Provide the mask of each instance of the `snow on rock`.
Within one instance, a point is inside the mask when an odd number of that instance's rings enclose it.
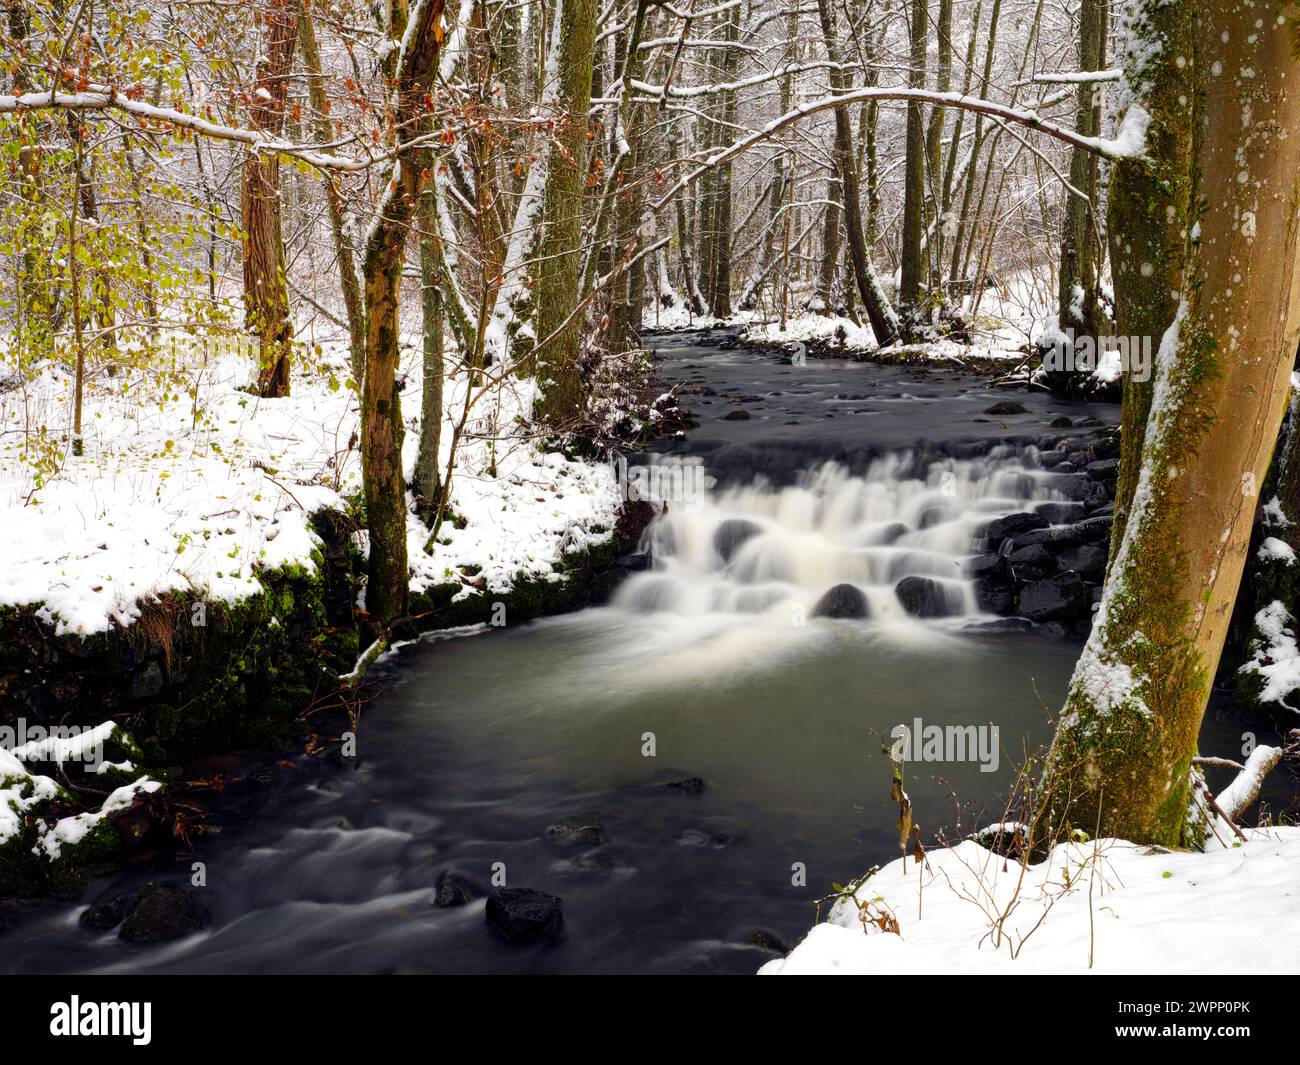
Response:
[[[1258,551],[1258,558],[1262,561],[1280,561],[1289,566],[1296,562],[1296,554],[1293,548],[1286,542],[1276,537],[1267,537],[1261,545]]]
[[[144,775],[136,780],[116,789],[106,798],[98,811],[86,812],[60,819],[52,827],[43,826],[36,848],[53,861],[60,857],[64,846],[73,846],[81,842],[100,824],[113,814],[129,807],[139,793],[153,793],[161,787],[160,783]]]
[[[1255,615],[1255,633],[1252,643],[1253,657],[1239,668],[1239,673],[1256,674],[1264,681],[1259,696],[1261,702],[1274,702],[1286,707],[1285,698],[1300,686],[1300,648],[1297,644],[1291,615],[1282,602],[1274,600]]]
[[[787,344],[803,342],[816,342],[848,351],[869,352],[877,349],[874,335],[869,326],[855,324],[851,319],[839,316],[825,316],[817,314],[804,314],[787,319],[783,330],[779,321],[753,325],[745,329],[744,340],[761,344]]]
[[[156,371],[127,370],[88,384],[82,457],[73,456],[65,438],[73,414],[71,376],[51,365],[24,373],[20,386],[0,392],[0,513],[0,606],[31,606],[60,633],[89,634],[136,621],[143,603],[166,593],[192,593],[206,600],[234,602],[261,591],[256,572],[295,564],[310,568],[317,541],[307,518],[318,508],[343,506],[360,491],[358,398],[342,382],[349,377],[345,346],[325,343],[322,354],[295,363],[291,397],[262,399],[247,390],[254,362],[248,353],[211,352],[181,339],[164,388]],[[515,423],[531,410],[531,382],[511,382],[497,404],[492,394],[476,401],[459,453],[450,506],[466,528],[445,524],[431,555],[423,551],[429,532],[412,517],[410,539],[414,589],[449,580],[463,564],[481,566],[489,588],[502,588],[519,572],[550,574],[561,551],[610,534],[619,502],[611,469],[540,451]],[[409,474],[418,448],[420,374],[415,349],[406,347],[403,368],[404,459]],[[454,422],[464,414],[464,375],[447,382],[440,468],[445,469]],[[501,438],[494,445],[481,437],[488,429]]]
[[[1274,974],[1300,972],[1294,945],[1300,938],[1300,892],[1295,891],[1300,863],[1300,827],[1249,830],[1247,843],[1199,853],[1166,851],[1111,839],[1057,846],[1045,862],[1023,868],[969,841],[930,853],[920,874],[913,859],[895,860],[856,889],[856,899],[869,903],[871,917],[888,912],[898,922],[897,934],[860,921],[857,905],[846,898],[836,902],[827,923],[817,925],[787,958],[764,965],[761,974],[1092,973]]]
[[[50,801],[58,795],[58,787],[52,779],[42,776],[33,776],[11,752],[0,746],[0,845],[4,844],[21,832],[24,815],[39,804]]]

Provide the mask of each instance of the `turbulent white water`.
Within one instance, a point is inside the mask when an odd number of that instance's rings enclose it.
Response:
[[[670,508],[648,528],[644,544],[653,559],[652,568],[623,584],[612,605],[637,613],[657,612],[698,618],[707,615],[749,615],[787,624],[816,617],[819,600],[836,585],[848,585],[862,592],[870,624],[913,623],[895,591],[906,577],[932,578],[942,602],[932,613],[967,619],[979,613],[964,563],[980,549],[979,532],[993,519],[1063,498],[1050,487],[1054,475],[1038,467],[1035,448],[998,447],[985,457],[967,460],[944,458],[924,464],[912,453],[895,453],[874,461],[864,476],[852,476],[841,466],[830,462],[808,473],[794,486],[776,488],[764,483],[704,495],[693,503]]]

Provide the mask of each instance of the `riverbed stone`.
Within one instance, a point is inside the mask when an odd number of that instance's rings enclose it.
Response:
[[[594,846],[607,843],[609,838],[604,826],[593,819],[579,818],[567,818],[549,826],[546,831],[546,837],[549,842],[561,846],[581,845]]]
[[[1054,501],[1041,504],[1036,511],[1054,525],[1069,524],[1082,520],[1087,516],[1087,508],[1083,503],[1075,501],[1064,502]]]
[[[489,890],[480,882],[464,874],[444,869],[436,879],[434,904],[441,908],[463,907],[476,899],[486,897]]]
[[[973,583],[973,589],[977,605],[981,611],[1002,615],[1013,614],[1017,606],[1016,586],[1006,581],[985,577],[976,579]]]
[[[1051,566],[1054,560],[1052,552],[1041,542],[1036,542],[1021,546],[1017,546],[1006,559],[1014,570],[1018,572],[1026,566],[1045,567]]]
[[[869,608],[865,594],[856,585],[841,583],[830,588],[819,598],[812,611],[813,617],[823,617],[835,619],[863,619],[869,617]]]
[[[117,927],[124,919],[129,909],[129,904],[133,901],[130,895],[120,895],[92,906],[82,912],[79,919],[81,924],[85,927],[97,930],[105,930]]]
[[[1100,581],[1105,573],[1108,555],[1107,549],[1097,544],[1082,544],[1064,551],[1057,557],[1057,564],[1061,571],[1075,571],[1088,582]]]
[[[561,931],[563,924],[562,900],[558,897],[530,888],[500,888],[488,897],[485,913],[488,926],[510,943],[525,943],[556,938]]]
[[[1117,478],[1119,463],[1119,458],[1105,458],[1087,463],[1086,472],[1089,477],[1097,481],[1113,481]]]
[[[950,616],[961,613],[948,595],[948,589],[940,582],[931,578],[913,575],[905,577],[896,584],[894,590],[897,597],[904,610],[910,615],[923,618],[936,618]]]
[[[121,924],[118,935],[121,940],[140,943],[157,943],[182,938],[201,930],[206,925],[206,917],[194,890],[160,882],[152,882],[139,889],[128,904],[128,911]]]
[[[1019,593],[1019,613],[1034,622],[1071,622],[1087,618],[1089,613],[1089,592],[1078,573],[1070,572],[1028,584]]]
[[[996,553],[985,553],[974,557],[968,560],[965,567],[967,576],[974,578],[1004,578],[1008,572],[1008,565],[1006,557]]]
[[[715,530],[712,541],[714,549],[725,562],[729,562],[737,551],[746,541],[762,532],[762,528],[757,523],[744,519],[729,519],[720,523]]]
[[[995,549],[1005,540],[1027,531],[1044,528],[1049,524],[1048,519],[1037,513],[1029,512],[1016,512],[994,520],[985,527],[982,534],[990,549]]]

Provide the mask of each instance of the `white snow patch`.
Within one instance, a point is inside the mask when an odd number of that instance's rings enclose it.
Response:
[[[1239,673],[1258,674],[1265,681],[1259,697],[1262,702],[1274,702],[1293,710],[1285,701],[1286,697],[1300,687],[1300,648],[1297,644],[1291,615],[1283,603],[1275,600],[1257,613],[1255,619],[1255,635],[1252,641],[1253,657],[1239,668]]]
[[[1248,831],[1248,843],[1202,853],[1165,851],[1111,839],[1057,846],[1047,860],[1023,870],[1020,865],[969,842],[928,853],[922,872],[912,859],[894,861],[857,888],[856,899],[872,903],[873,912],[890,911],[899,924],[897,935],[860,922],[855,903],[837,901],[826,924],[818,924],[787,958],[763,966],[766,975],[832,974],[997,973],[1043,974],[1078,973],[1282,974],[1300,972],[1294,945],[1300,938],[1300,896],[1294,891],[1300,863],[1300,827]]]
[[[1286,542],[1276,537],[1267,537],[1261,545],[1257,553],[1259,559],[1263,561],[1280,560],[1289,566],[1296,562],[1296,554],[1293,548]]]

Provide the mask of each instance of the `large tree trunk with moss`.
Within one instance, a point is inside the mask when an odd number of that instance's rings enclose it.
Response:
[[[366,366],[361,405],[363,482],[370,542],[366,594],[366,611],[385,624],[406,612],[408,587],[406,486],[402,466],[403,429],[396,376],[399,359],[399,290],[407,237],[425,177],[419,162],[420,147],[412,142],[421,131],[435,75],[441,37],[439,26],[445,0],[418,0],[396,65],[394,93],[394,127],[397,131],[396,158],[390,170],[378,214],[367,239],[363,264],[366,337]],[[405,22],[396,6],[389,39],[402,42]]]
[[[580,362],[583,315],[578,308],[581,278],[581,214],[586,173],[587,113],[590,103],[596,8],[595,0],[563,0],[561,14],[558,76],[560,80],[558,105],[568,118],[558,137],[558,151],[552,151],[543,207],[543,233],[539,248],[535,300],[535,367],[540,389],[535,412],[537,418],[556,426],[573,418],[582,407],[585,389]]]
[[[1056,839],[1076,830],[1165,845],[1196,844],[1196,822],[1189,820],[1189,773],[1201,722],[1243,570],[1256,502],[1282,419],[1300,326],[1296,184],[1300,155],[1300,69],[1288,24],[1270,20],[1248,40],[1233,0],[1208,0],[1195,9],[1140,0],[1127,44],[1130,103],[1152,114],[1151,167],[1172,182],[1173,228],[1187,236],[1182,253],[1160,244],[1171,237],[1163,208],[1149,203],[1142,235],[1135,231],[1115,254],[1116,286],[1132,323],[1134,307],[1128,286],[1156,272],[1155,251],[1162,252],[1161,266],[1184,259],[1180,303],[1157,351],[1154,384],[1129,515],[1109,572],[1095,626],[1075,672],[1044,775],[1037,828]],[[1198,105],[1190,129],[1215,131],[1184,154],[1184,107],[1169,89],[1169,79],[1191,77]],[[1132,218],[1131,185],[1113,210]],[[1155,321],[1164,302],[1151,303],[1148,321]]]
[[[1197,133],[1187,101],[1195,98],[1194,65],[1186,60],[1180,67],[1176,60],[1193,56],[1193,14],[1181,5],[1142,4],[1119,25],[1125,33],[1140,26],[1151,40],[1158,40],[1160,63],[1146,62],[1140,54],[1125,60],[1125,78],[1120,90],[1141,99],[1151,117],[1146,136],[1147,153],[1142,157],[1124,160],[1113,167],[1109,178],[1107,231],[1115,297],[1116,332],[1120,336],[1159,341],[1172,322],[1184,284],[1185,234],[1191,214],[1191,162]],[[1118,476],[1111,544],[1112,559],[1120,544],[1140,470],[1143,441],[1152,390],[1151,380],[1126,372],[1122,381],[1122,437],[1124,442]]]
[[[258,392],[264,397],[288,396],[293,335],[290,321],[285,252],[282,233],[279,164],[277,155],[249,152],[243,164],[241,186],[243,274],[246,326],[259,342]],[[282,135],[288,81],[298,30],[297,17],[292,0],[272,0],[262,13],[266,36],[264,54],[260,57],[250,119],[254,127],[272,136]]]

